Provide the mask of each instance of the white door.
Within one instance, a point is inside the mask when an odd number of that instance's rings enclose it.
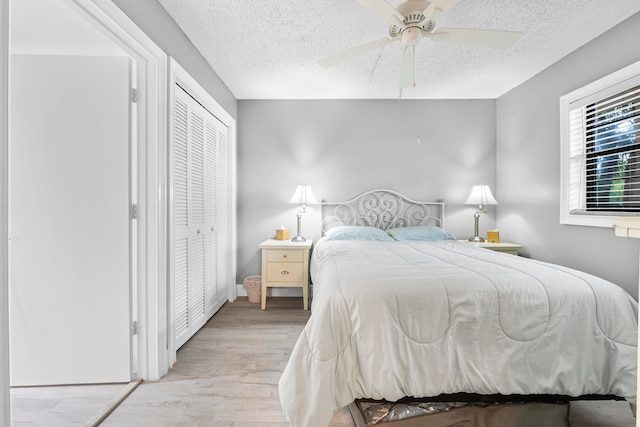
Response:
[[[209,258],[204,250],[211,245],[204,245],[210,234],[205,227],[205,211],[207,207],[205,192],[207,185],[205,166],[207,164],[205,150],[208,137],[205,127],[205,109],[178,86],[175,91],[172,141],[173,153],[173,165],[174,259],[173,267],[175,282],[175,325],[176,349],[185,343],[206,321],[206,291],[205,287],[207,270],[206,265]]]
[[[127,57],[30,56],[12,56],[10,63],[9,198],[10,274],[9,284],[11,385],[31,385],[124,382],[131,380],[131,312],[130,153],[130,63]]]

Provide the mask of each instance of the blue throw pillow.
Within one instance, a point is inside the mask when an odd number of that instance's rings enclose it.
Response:
[[[327,231],[324,235],[330,240],[365,240],[388,241],[394,241],[385,231],[374,227],[362,226],[336,226]]]
[[[436,226],[417,226],[415,227],[407,227],[395,228],[387,230],[388,235],[392,237],[394,240],[403,241],[428,241],[451,240],[456,240],[455,236],[454,236],[445,230]]]

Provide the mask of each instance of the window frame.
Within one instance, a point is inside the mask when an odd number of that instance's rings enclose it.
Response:
[[[571,195],[570,188],[571,184],[570,169],[570,117],[572,104],[586,98],[591,97],[614,86],[631,79],[640,78],[640,60],[591,83],[560,97],[560,145],[561,171],[560,194],[560,224],[602,227],[610,228],[615,220],[621,217],[640,216],[640,212],[622,212],[618,215],[603,215],[596,212],[584,213],[572,213],[570,199]],[[586,190],[580,190],[585,192],[584,196],[586,197]]]

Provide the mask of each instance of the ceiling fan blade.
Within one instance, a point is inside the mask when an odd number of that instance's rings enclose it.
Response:
[[[435,33],[425,33],[424,36],[429,37],[434,41],[438,41],[450,43],[505,49],[510,47],[522,36],[521,32],[504,31],[496,30],[462,29],[457,28],[439,28]]]
[[[425,18],[423,22],[430,20],[436,20],[445,13],[459,3],[460,0],[433,0],[428,7],[424,10],[423,14]]]
[[[405,46],[402,57],[400,67],[400,88],[415,87],[415,46]]]
[[[356,0],[364,7],[368,9],[376,14],[383,19],[393,24],[403,23],[402,22],[404,18],[399,12],[388,3],[384,0]]]
[[[350,59],[379,48],[389,43],[397,40],[399,38],[383,38],[348,50],[318,61],[318,64],[324,67],[329,67],[346,61]]]

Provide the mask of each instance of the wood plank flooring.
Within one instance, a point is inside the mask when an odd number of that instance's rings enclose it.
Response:
[[[179,350],[177,362],[168,374],[159,381],[142,383],[126,400],[111,413],[101,425],[106,426],[217,426],[223,427],[266,426],[287,426],[280,406],[277,384],[295,343],[309,316],[309,312],[302,310],[301,298],[269,298],[266,311],[261,311],[258,304],[249,303],[245,298],[227,304],[189,341]],[[571,406],[572,427],[634,427],[635,423],[627,402],[577,402]],[[12,405],[14,425],[87,425],[88,420],[95,420],[95,414],[88,416],[83,411],[78,417],[72,418],[73,402],[58,404],[63,413],[68,411],[63,418],[47,418],[46,413],[36,417],[32,414],[38,411],[36,399],[30,404],[22,400],[20,406]],[[353,427],[353,421],[345,408],[336,412],[330,427]],[[92,406],[100,409],[113,395]],[[12,400],[17,396],[21,389],[12,390]]]
[[[97,414],[105,411],[111,401],[124,390],[127,384],[102,384],[98,385],[64,386],[30,387],[11,388],[11,425],[16,426],[74,426],[91,425]]]
[[[286,426],[278,395],[278,381],[301,331],[309,317],[309,311],[302,310],[301,298],[270,298],[265,311],[261,311],[259,304],[249,303],[245,298],[226,304],[198,333],[179,350],[177,362],[167,375],[157,382],[145,382],[104,421],[103,426],[172,426],[179,425],[224,426]],[[345,409],[335,417],[332,427],[353,427],[352,420]]]

